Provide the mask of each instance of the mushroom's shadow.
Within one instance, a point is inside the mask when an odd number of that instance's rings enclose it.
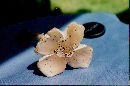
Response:
[[[42,76],[47,77],[45,75],[41,73],[37,66],[37,61],[31,64],[26,68],[29,70],[33,70],[34,71],[33,74],[40,76]],[[64,70],[73,70],[74,68],[68,65],[66,65],[66,69]]]
[[[42,76],[47,77],[45,75],[41,73],[37,66],[37,61],[31,64],[26,68],[29,70],[33,70],[34,71],[33,74],[40,76]]]

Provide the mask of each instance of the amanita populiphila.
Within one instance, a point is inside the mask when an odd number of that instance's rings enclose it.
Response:
[[[85,30],[84,26],[79,24],[75,22],[71,22],[63,32],[56,28],[54,28],[49,31],[45,34],[42,34],[38,35],[39,39],[39,41],[36,46],[35,51],[35,52],[41,56],[41,57],[37,63],[37,66],[42,73],[48,77],[51,77],[61,73],[65,70],[67,64],[74,68],[84,68],[88,67],[91,61],[93,52],[93,48],[91,46],[83,44],[80,44],[80,43],[84,36],[84,30]]]

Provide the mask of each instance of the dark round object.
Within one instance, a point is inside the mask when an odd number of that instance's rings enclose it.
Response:
[[[92,39],[93,38],[97,38],[103,35],[104,35],[105,31],[105,26],[103,24],[96,22],[90,22],[88,23],[83,24],[83,25],[85,28],[84,34],[84,38],[88,38]]]

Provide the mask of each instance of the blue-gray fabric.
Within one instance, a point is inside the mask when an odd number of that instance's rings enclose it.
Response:
[[[89,22],[98,22],[103,24],[106,28],[106,33],[101,37],[93,39],[84,39],[81,43],[90,45],[92,46],[94,50],[93,57],[91,63],[89,67],[84,69],[80,69],[66,70],[62,73],[51,78],[50,78],[43,76],[39,76],[35,74],[33,74],[33,70],[28,70],[28,66],[38,60],[39,56],[34,53],[34,47],[31,47],[16,56],[13,57],[2,64],[0,66],[0,84],[10,84],[15,85],[13,84],[32,85],[81,85],[115,85],[113,84],[120,85],[126,85],[128,84],[129,76],[129,40],[128,42],[129,36],[129,27],[128,25],[121,22],[119,20],[115,15],[106,13],[92,13],[88,14],[83,14],[74,19],[67,23],[69,23],[73,21],[75,21],[81,24],[83,24]],[[61,29],[63,30],[66,26],[68,24],[65,24]]]

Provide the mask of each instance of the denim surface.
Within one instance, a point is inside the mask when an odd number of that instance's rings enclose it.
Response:
[[[87,84],[94,85],[115,85],[113,84],[120,85],[126,85],[128,84],[129,76],[129,40],[128,42],[129,36],[129,26],[119,21],[117,17],[115,15],[106,13],[92,13],[88,14],[84,14],[80,15],[72,20],[67,23],[69,23],[73,21],[75,21],[81,24],[83,24],[89,22],[97,22],[102,23],[105,27],[106,31],[104,35],[98,38],[92,39],[85,39],[85,37],[81,43],[90,45],[92,46],[94,51],[93,53],[93,57],[91,63],[89,67],[84,69],[67,69],[62,73],[51,78],[45,77],[44,75],[40,75],[35,73],[34,74],[35,68],[31,70],[31,67],[29,70],[29,65],[35,66],[37,65],[31,65],[34,64],[39,58],[39,56],[34,53],[34,47],[31,47],[27,49],[19,54],[6,61],[0,65],[0,84],[11,84],[34,85],[38,84],[45,85],[43,84],[52,85],[60,85],[64,84],[69,85],[89,85]],[[34,22],[38,22],[42,25],[44,25],[43,23],[38,20]],[[61,27],[62,31],[67,24]]]

